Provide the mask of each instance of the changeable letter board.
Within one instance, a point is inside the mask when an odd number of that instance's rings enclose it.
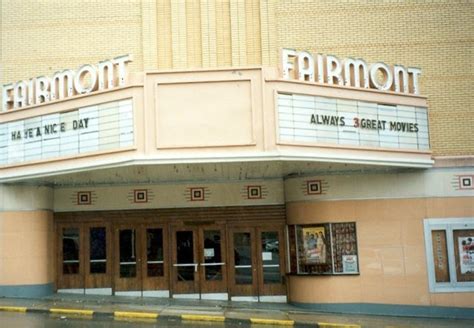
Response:
[[[57,157],[76,155],[92,152],[98,152],[132,146],[134,142],[134,132],[132,99],[117,101],[80,108],[65,112],[46,115],[10,122],[0,123],[0,165],[19,163],[36,160],[51,159]]]
[[[279,137],[280,142],[326,144],[382,148],[390,148],[412,150],[429,150],[429,135],[427,109],[422,107],[416,107],[397,105],[391,105],[323,97],[292,94],[278,94],[278,115]]]

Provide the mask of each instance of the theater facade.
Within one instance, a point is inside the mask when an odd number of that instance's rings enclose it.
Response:
[[[280,47],[276,65],[258,65],[172,69],[134,69],[136,54],[111,53],[107,58],[46,74],[3,83],[0,125],[0,297],[34,297],[56,293],[267,302],[287,302],[320,310],[371,313],[441,313],[467,317],[474,305],[474,165],[473,156],[434,156],[431,124],[443,119],[431,113],[431,103],[419,82],[424,78],[424,68],[369,60],[359,56],[336,56],[299,48]]]

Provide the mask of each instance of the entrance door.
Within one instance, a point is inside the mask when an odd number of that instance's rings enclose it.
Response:
[[[164,251],[164,247],[168,245],[167,230],[163,225],[152,225],[148,224],[141,227],[141,234],[147,237],[140,239],[142,252],[141,254],[142,262],[143,296],[164,297],[169,297],[168,269],[167,271],[168,259],[167,252]]]
[[[157,225],[133,224],[135,225],[126,224],[128,225],[117,225],[115,231],[115,256],[116,260],[115,269],[115,295],[143,296],[154,296],[169,297],[169,292],[167,286],[167,274],[165,269],[166,261],[166,255],[164,251],[164,246],[166,243],[166,232],[163,226]]]
[[[111,259],[111,232],[108,223],[64,223],[58,225],[58,264],[58,291],[69,293],[103,294],[108,295],[112,295],[112,283],[111,274],[112,270]]]
[[[116,261],[115,268],[115,294],[120,295],[141,296],[141,279],[142,275],[141,268],[141,250],[137,249],[142,245],[137,242],[137,238],[141,237],[138,232],[137,226],[133,225],[118,225],[115,230],[115,257]]]
[[[285,281],[285,258],[284,227],[262,227],[257,229],[257,255],[257,266],[259,282],[259,301],[282,302],[287,302],[286,294],[287,292]]]
[[[207,226],[205,227],[174,227],[172,233],[172,273],[173,297],[177,298],[214,299],[228,299],[227,288],[227,280],[225,254],[225,231],[223,226]]]
[[[112,295],[112,281],[111,240],[111,231],[108,223],[89,223],[84,225],[84,251],[85,263],[84,267],[85,273],[85,293],[89,294]]]
[[[240,300],[239,296],[244,296],[243,300],[251,300],[247,297],[254,297],[254,300],[258,300],[258,291],[257,252],[255,238],[256,235],[255,228],[232,228],[229,232],[229,236],[231,248],[229,253],[230,263],[230,273],[229,278],[230,292],[233,300]]]
[[[57,226],[58,232],[57,246],[58,252],[58,263],[57,267],[58,283],[58,292],[80,293],[84,293],[84,236],[82,224],[62,224]]]
[[[230,265],[229,266],[230,291],[232,300],[263,301],[279,301],[286,302],[286,287],[284,283],[284,249],[283,226],[274,226],[252,227],[234,227],[229,230],[230,247],[229,252]]]

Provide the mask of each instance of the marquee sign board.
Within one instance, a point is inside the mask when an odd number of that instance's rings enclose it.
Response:
[[[57,157],[75,155],[112,149],[118,149],[134,145],[134,132],[132,99],[122,100],[84,107],[65,112],[51,114],[10,122],[0,123],[0,165],[22,163],[27,161],[51,159]]]
[[[278,112],[279,138],[281,142],[310,143],[368,147],[429,151],[429,135],[427,109],[423,107],[417,107],[398,105],[379,104],[375,103],[315,96],[278,93]]]

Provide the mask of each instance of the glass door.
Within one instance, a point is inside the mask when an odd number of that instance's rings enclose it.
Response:
[[[225,229],[219,226],[213,227],[199,228],[199,264],[199,279],[201,299],[216,299],[227,300],[228,298],[227,287],[227,267],[225,249],[226,251]]]
[[[142,272],[141,259],[139,255],[141,250],[141,243],[137,242],[141,239],[136,226],[119,225],[115,230],[115,260],[115,294],[118,295],[141,296],[142,284]]]
[[[102,223],[61,223],[57,225],[58,237],[58,292],[95,294],[108,295],[112,294],[111,231],[108,223],[100,222]]]
[[[141,245],[140,249],[143,250],[143,254],[140,254],[141,263],[143,276],[143,296],[160,297],[169,297],[168,277],[167,264],[167,254],[164,250],[164,246],[167,245],[167,235],[166,230],[163,226],[157,225],[145,225],[140,228],[140,235],[145,237],[140,238]]]
[[[85,252],[85,293],[89,294],[112,295],[112,280],[111,241],[111,232],[108,223],[97,223],[93,224],[84,224],[85,242],[84,241]]]
[[[72,292],[83,293],[84,283],[84,252],[83,229],[81,224],[61,224],[57,226],[58,236],[58,278],[58,292]]]
[[[174,228],[172,235],[173,254],[172,263],[172,279],[173,297],[180,298],[200,298],[198,268],[199,264],[198,260],[196,243],[197,243],[197,228]]]
[[[260,301],[273,301],[286,302],[285,268],[284,255],[284,228],[280,226],[280,228],[272,226],[273,227],[267,227],[257,228],[258,240],[258,249],[259,293],[259,297]]]
[[[257,255],[255,239],[255,228],[232,228],[229,232],[229,236],[230,240],[229,245],[231,246],[229,254],[230,259],[229,270],[230,268],[229,281],[230,292],[233,300],[252,300],[247,297],[253,297],[256,301],[258,296],[257,280],[258,282],[257,267]]]
[[[173,297],[178,298],[213,299],[228,300],[227,285],[227,276],[225,246],[225,229],[220,226],[208,226],[206,227],[198,227],[174,228],[172,234],[173,241],[172,242],[173,247],[172,272]]]
[[[266,225],[262,227],[231,227],[228,234],[230,239],[229,246],[229,256],[230,260],[229,269],[229,283],[231,296],[231,300],[257,301],[286,302],[285,270],[284,249],[284,225]]]

